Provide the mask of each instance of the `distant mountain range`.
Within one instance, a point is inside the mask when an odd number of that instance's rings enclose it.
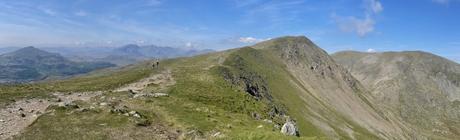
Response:
[[[154,58],[169,58],[190,56],[212,52],[214,50],[207,49],[203,50],[193,49],[189,49],[169,47],[155,46],[156,45],[141,46],[133,44],[129,44],[118,48],[116,48],[109,52],[104,57],[95,59],[99,61],[110,62],[119,65],[124,65],[133,63],[138,61],[151,59]]]
[[[115,48],[103,47],[68,47],[40,48],[30,47],[20,48],[10,47],[0,48],[0,83],[10,83],[35,81],[45,79],[52,77],[60,77],[86,73],[98,69],[116,66],[116,65],[121,66],[130,64],[155,58],[170,58],[186,56],[191,56],[204,53],[213,52],[213,50],[202,50],[187,48],[162,47],[153,45],[141,46],[133,44]]]
[[[212,52],[214,50],[206,49],[184,48],[151,45],[147,45],[141,46],[134,44],[130,44],[119,47],[44,47],[39,49],[54,53],[58,53],[67,58],[73,61],[83,62],[87,61],[94,62],[92,61],[101,62],[107,62],[119,65],[120,66],[130,64],[137,62],[154,58],[172,58],[177,57],[190,56]],[[0,54],[11,52],[20,48],[12,47],[6,47],[4,48],[0,48]]]
[[[0,55],[0,83],[11,83],[24,82],[35,81],[45,79],[52,77],[58,77],[67,76],[85,73],[98,69],[110,67],[116,66],[110,63],[104,62],[77,62],[71,61],[64,57],[56,53],[52,53],[48,52],[32,47],[26,47],[10,53]]]

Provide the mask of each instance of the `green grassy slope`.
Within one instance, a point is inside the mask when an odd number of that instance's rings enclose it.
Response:
[[[17,139],[59,139],[63,138],[70,139],[91,138],[114,139],[131,139],[135,138],[144,139],[155,138],[155,133],[149,131],[160,126],[168,130],[181,132],[179,138],[189,138],[198,137],[216,139],[211,136],[217,132],[223,133],[222,139],[298,139],[300,138],[285,136],[274,128],[274,124],[252,118],[251,113],[257,113],[262,114],[269,109],[266,103],[258,101],[251,96],[235,87],[230,83],[225,81],[221,71],[217,68],[218,62],[225,54],[215,53],[217,54],[205,55],[189,58],[177,59],[162,61],[161,69],[147,72],[152,75],[166,69],[171,70],[176,84],[163,91],[156,91],[155,84],[148,88],[155,92],[167,92],[169,97],[143,99],[130,98],[128,93],[122,92],[108,92],[103,95],[104,99],[98,96],[89,103],[82,103],[80,108],[88,108],[93,105],[97,108],[84,112],[80,112],[75,109],[50,108],[49,110],[56,110],[51,113],[47,113],[42,116]],[[122,72],[116,71],[111,74],[93,75],[59,82],[52,90],[67,91],[77,91],[111,89],[119,84],[131,82],[131,79],[138,79],[138,72],[143,72],[148,65],[139,65]],[[127,106],[131,109],[141,112],[152,124],[145,127],[136,126],[136,120],[131,118],[106,112],[111,108],[97,106],[91,103],[105,102],[114,103]],[[118,79],[111,79],[120,76],[119,73],[126,77]],[[96,84],[101,82],[109,82],[105,84]],[[302,136],[300,139],[311,139]],[[116,83],[111,82],[115,80],[120,80]],[[94,83],[96,87],[89,86]],[[120,99],[123,102],[115,102]],[[35,86],[44,86],[40,84]]]

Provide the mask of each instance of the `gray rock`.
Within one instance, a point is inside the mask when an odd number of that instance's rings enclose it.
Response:
[[[153,98],[162,97],[168,97],[169,95],[170,94],[162,93],[138,93],[140,94],[136,94],[132,97],[134,98],[145,97],[155,97]]]
[[[299,136],[298,129],[296,126],[296,123],[292,120],[288,118],[286,122],[282,127],[281,129],[281,133],[285,134],[286,135],[295,136]]]

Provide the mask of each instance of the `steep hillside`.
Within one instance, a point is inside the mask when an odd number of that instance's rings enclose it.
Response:
[[[25,82],[38,80],[45,79],[51,76],[66,76],[84,73],[97,69],[99,69],[114,66],[113,64],[105,63],[87,63],[81,62],[79,63],[70,61],[63,57],[58,54],[46,52],[33,47],[26,47],[10,53],[0,55],[0,83],[7,82]]]
[[[303,133],[308,135],[310,131],[304,127],[314,128],[318,131],[330,137],[345,139],[349,138],[353,139],[357,138],[364,139],[381,138],[390,139],[394,138],[399,139],[406,137],[411,132],[397,121],[390,120],[385,116],[373,105],[373,101],[368,92],[344,69],[336,64],[328,54],[305,37],[284,37],[260,43],[255,45],[256,52],[269,56],[268,62],[261,71],[279,68],[281,73],[285,75],[274,78],[279,80],[272,83],[274,88],[273,95],[289,108],[299,121],[304,121],[300,124],[302,133],[302,125],[303,127]],[[265,77],[275,75],[272,73],[265,73]],[[284,85],[284,87],[278,86]]]
[[[349,52],[339,52],[333,55],[334,59],[339,63],[346,67],[350,72],[368,88],[375,97],[377,103],[392,111],[405,121],[410,123],[415,127],[420,129],[419,134],[433,135],[432,137],[441,136],[447,138],[458,138],[460,135],[460,107],[460,65],[451,61],[429,53],[416,51],[408,52],[363,53],[347,51]]]

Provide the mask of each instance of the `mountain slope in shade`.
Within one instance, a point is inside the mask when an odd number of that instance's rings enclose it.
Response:
[[[333,54],[335,61],[341,64],[345,67],[359,80],[369,89],[379,105],[382,106],[398,115],[402,120],[413,125],[413,127],[419,129],[419,134],[426,134],[430,137],[435,137],[437,136],[449,138],[460,138],[460,65],[454,62],[429,53],[416,51],[408,52],[365,53],[359,52],[347,51]]]
[[[97,69],[110,67],[115,65],[108,63],[97,63],[73,62],[55,53],[51,53],[32,47],[26,47],[7,54],[0,55],[0,82],[23,82],[34,81],[38,80],[45,79],[50,76],[66,76],[84,73]]]

